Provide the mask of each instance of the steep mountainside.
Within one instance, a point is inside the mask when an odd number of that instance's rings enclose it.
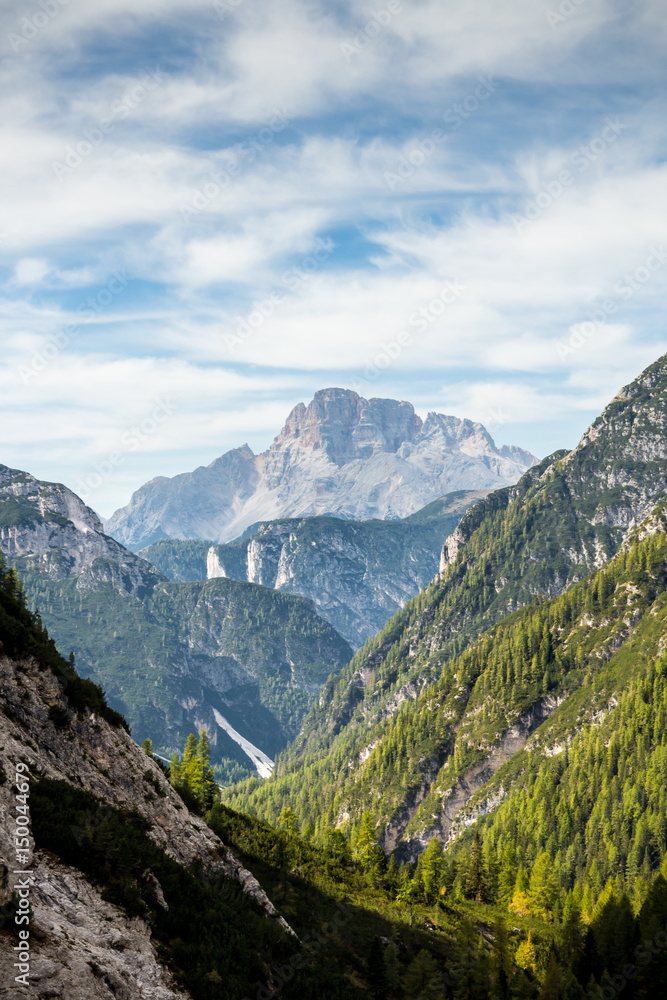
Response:
[[[430,412],[423,422],[409,403],[386,399],[364,399],[348,389],[320,390],[307,407],[301,402],[290,414],[283,429],[266,452],[255,456],[247,445],[227,453],[208,466],[170,479],[159,477],[144,485],[106,524],[107,532],[134,550],[163,538],[231,540],[259,521],[328,514],[357,520],[403,518],[452,491],[491,489],[513,483],[536,461],[533,455],[514,446],[498,449],[482,424]]]
[[[81,672],[104,684],[113,705],[127,716],[137,740],[150,736],[164,755],[181,746],[189,732],[208,724],[221,777],[255,770],[269,774],[274,756],[295,733],[316,692],[332,671],[339,670],[352,656],[352,648],[316,613],[311,601],[263,587],[222,579],[190,584],[171,584],[151,565],[104,535],[94,514],[63,486],[38,482],[31,475],[0,468],[0,548],[19,569],[31,604],[38,607],[60,647],[74,652]]]
[[[522,645],[513,656],[510,672],[523,671],[518,688],[499,683],[493,654],[505,632],[482,638],[466,652],[469,642],[509,613],[535,600],[535,595],[559,595],[618,550],[624,539],[664,495],[667,480],[667,360],[663,358],[618,395],[571,454],[562,453],[528,473],[516,487],[495,493],[471,509],[446,544],[443,576],[398,614],[355,658],[338,680],[331,679],[293,747],[266,788],[245,790],[234,800],[268,815],[285,800],[323,822],[344,823],[370,801],[383,828],[384,845],[391,850],[401,841],[409,853],[419,850],[431,829],[445,839],[473,792],[524,745],[527,738],[583,680],[591,666],[588,658],[572,662],[572,639],[542,632],[548,623],[532,608],[518,614]],[[629,603],[645,601],[642,572],[628,583]],[[597,664],[593,627],[582,645]],[[479,675],[493,678],[491,705],[488,686],[478,693]],[[659,569],[652,585],[661,592],[663,571]],[[623,618],[625,597],[622,590],[616,616]],[[558,642],[568,647],[552,660]],[[503,683],[509,666],[502,661]]]
[[[319,614],[356,648],[379,631],[392,615],[431,581],[437,572],[441,547],[470,505],[487,494],[485,490],[450,494],[403,520],[358,522],[329,517],[315,517],[267,522],[247,531],[238,541],[221,545],[195,541],[161,540],[142,550],[140,554],[171,580],[195,580],[224,577],[260,584],[313,599]]]
[[[0,826],[0,995],[10,997],[66,997],[70,1000],[187,1000],[192,988],[202,998],[203,976],[195,964],[204,957],[204,948],[192,949],[193,960],[179,953],[178,935],[187,931],[206,939],[208,922],[220,937],[220,954],[228,952],[226,975],[240,996],[249,987],[260,956],[245,943],[250,932],[265,944],[266,969],[281,957],[292,933],[254,878],[199,817],[190,814],[157,765],[143,753],[93,685],[79,680],[69,664],[60,658],[44,630],[23,605],[19,586],[0,569]],[[17,898],[13,888],[27,883],[16,871],[30,872],[30,985],[15,984]],[[27,852],[19,858],[14,833],[19,791],[25,781],[32,834]],[[209,907],[205,920],[177,890],[191,892],[191,901]]]
[[[662,778],[667,755],[667,511],[660,507],[607,566],[557,599],[536,601],[472,643],[465,652],[443,664],[437,650],[430,657],[435,679],[412,697],[366,715],[366,726],[349,726],[338,733],[329,727],[325,704],[311,714],[311,725],[324,736],[322,745],[307,743],[300,754],[285,754],[271,782],[228,791],[228,800],[269,817],[289,801],[303,819],[322,826],[332,822],[345,828],[369,808],[382,835],[383,849],[416,858],[435,835],[445,846],[484,815],[490,828],[499,827],[495,843],[523,843],[527,859],[534,861],[545,845],[565,868],[566,889],[593,872],[600,885],[630,865],[636,878],[646,855],[649,875],[659,867],[667,850],[666,787]],[[598,762],[611,755],[621,782],[601,781],[596,793],[577,773],[573,789],[566,771],[581,768],[582,746]],[[378,668],[368,682],[368,692],[383,691],[391,677],[389,666]],[[629,738],[634,727],[638,742]]]

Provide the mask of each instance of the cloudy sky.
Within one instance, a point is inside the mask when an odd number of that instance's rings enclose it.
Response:
[[[665,91],[667,10],[653,0],[228,0],[3,0],[1,25],[0,390],[2,462],[79,489],[100,467],[105,473],[86,500],[107,516],[147,479],[191,469],[246,441],[257,450],[267,446],[292,406],[326,385],[350,386],[364,395],[408,399],[423,416],[431,409],[481,420],[500,443],[516,443],[540,455],[573,443],[615,391],[666,350],[667,192]]]

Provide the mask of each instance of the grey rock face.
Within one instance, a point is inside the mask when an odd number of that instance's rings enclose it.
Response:
[[[542,578],[539,592],[555,596],[576,580],[603,565],[618,549],[630,532],[642,522],[667,495],[667,359],[666,355],[651,366],[631,384],[623,388],[586,432],[578,446],[570,452],[558,452],[513,487],[494,496],[467,515],[444,544],[441,556],[440,572],[444,574],[478,528],[484,515],[504,499],[509,512],[528,501],[540,503],[544,510],[539,523],[529,527],[523,542],[533,568],[555,564],[554,552],[558,549],[559,571]],[[546,552],[536,538],[550,534],[556,549]],[[504,579],[497,582],[497,591],[508,582]]]
[[[28,765],[32,778],[40,776],[67,781],[119,809],[136,810],[151,824],[150,837],[184,867],[200,861],[205,872],[232,877],[287,934],[293,933],[254,878],[201,820],[188,812],[161,772],[124,731],[87,712],[73,716],[66,730],[58,729],[49,718],[49,708],[55,704],[66,707],[59,683],[50,671],[38,668],[31,660],[16,662],[0,655],[0,703],[7,712],[0,713],[0,767],[10,777],[19,759]],[[77,1000],[106,1000],[110,995],[142,1000],[186,1000],[188,995],[177,986],[168,970],[161,966],[146,922],[128,918],[119,908],[103,900],[99,890],[79,872],[58,862],[53,856],[33,849],[29,867],[35,874],[31,895],[33,926],[45,933],[42,939],[33,934],[31,986],[25,991],[15,985],[11,949],[0,948],[0,995],[14,998],[39,996]],[[0,784],[0,868],[15,869],[14,848],[9,819],[14,813],[12,780]],[[149,767],[162,792],[158,796],[142,777]],[[0,889],[0,908],[7,902],[12,887],[8,884]]]
[[[133,594],[153,586],[163,578],[151,565],[127,550],[114,539],[107,536],[97,515],[77,496],[63,485],[41,482],[29,474],[0,465],[0,550],[10,563],[18,559],[28,558],[32,567],[51,580],[60,580],[87,570],[91,576],[93,564],[107,562],[123,577],[124,589]]]
[[[163,537],[208,539],[225,543],[259,521],[330,514],[349,519],[405,518],[443,495],[459,490],[493,489],[514,483],[536,460],[533,455],[515,447],[498,449],[482,424],[430,412],[423,422],[409,403],[386,399],[365,399],[350,390],[328,389],[318,392],[308,406],[300,402],[289,415],[284,427],[267,451],[255,457],[247,446],[227,453],[207,467],[169,479],[158,477],[139,489],[126,507],[113,514],[105,529],[124,544],[137,549]]]

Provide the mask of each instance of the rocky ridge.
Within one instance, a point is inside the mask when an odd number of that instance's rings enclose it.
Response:
[[[94,563],[106,562],[113,565],[126,591],[135,595],[143,593],[164,578],[150,564],[134,555],[105,533],[99,517],[75,494],[65,486],[41,481],[29,474],[0,465],[0,549],[7,560],[27,559],[32,567],[51,580],[58,580],[90,570]]]

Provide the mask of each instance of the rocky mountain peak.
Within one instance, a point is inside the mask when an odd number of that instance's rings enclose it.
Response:
[[[270,450],[280,450],[295,445],[303,449],[322,450],[330,461],[339,467],[355,460],[364,460],[379,452],[396,453],[403,443],[413,441],[422,429],[422,421],[409,402],[378,398],[365,399],[352,390],[337,388],[327,388],[317,392],[308,406],[300,402],[291,412],[281,432],[274,440]]]
[[[0,465],[0,492],[4,498],[11,498],[14,502],[14,523],[27,520],[48,521],[63,519],[70,522],[81,532],[101,532],[103,528],[99,517],[74,493],[64,485],[43,482],[28,473]]]
[[[63,579],[72,573],[86,571],[90,576],[105,573],[122,574],[126,591],[135,593],[153,585],[163,578],[149,564],[127,551],[115,540],[105,534],[99,516],[63,484],[44,482],[25,472],[0,465],[0,506],[2,510],[0,521],[0,551],[12,562],[27,556],[47,576],[53,579]]]
[[[308,404],[301,402],[292,409],[281,431],[266,451],[255,456],[247,447],[230,451],[209,465],[166,481],[156,479],[136,491],[128,505],[115,513],[105,526],[110,535],[132,548],[141,548],[160,538],[201,539],[223,542],[238,538],[250,525],[274,519],[328,515],[361,520],[404,518],[453,491],[490,490],[515,483],[538,460],[520,448],[498,448],[482,424],[432,412],[424,423],[409,402],[383,398],[364,398],[352,390],[332,387],[318,391]]]

